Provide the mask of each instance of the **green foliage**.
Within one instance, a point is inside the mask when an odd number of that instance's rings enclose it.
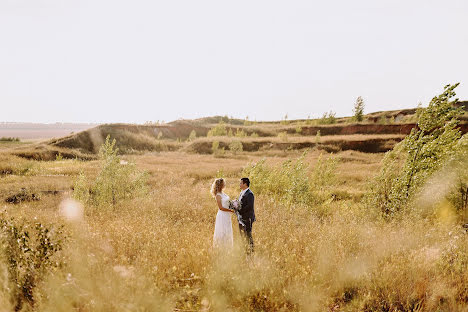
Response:
[[[362,97],[360,96],[358,96],[354,105],[353,112],[353,120],[359,122],[363,121],[364,111],[364,101]]]
[[[33,308],[35,302],[35,298],[34,294],[36,287],[44,278],[47,273],[52,271],[61,265],[63,261],[55,255],[62,249],[65,237],[62,227],[47,226],[41,223],[37,222],[32,225],[26,224],[23,221],[12,218],[7,218],[4,214],[0,216],[0,240],[2,248],[0,250],[2,256],[7,265],[8,271],[8,276],[11,284],[10,291],[11,299],[15,307],[15,311],[19,311],[26,304]]]
[[[241,141],[237,140],[233,140],[229,145],[229,148],[231,152],[235,155],[239,152],[242,152],[243,150],[243,145]]]
[[[227,135],[229,136],[227,137],[233,137],[234,134],[233,133],[232,128],[230,128]]]
[[[468,168],[467,164],[468,160],[468,134],[464,134],[455,147],[453,155],[449,162],[449,167],[455,172],[456,176],[456,183],[454,188],[449,195],[449,199],[456,208],[456,209],[464,214],[464,221],[468,223]]]
[[[318,144],[321,142],[321,134],[320,130],[318,130],[315,137],[315,143]]]
[[[332,124],[336,123],[336,113],[332,111],[323,114],[321,119],[319,120],[319,124]]]
[[[295,130],[297,134],[301,134],[302,132],[302,128],[299,124],[298,126],[296,126]]]
[[[191,141],[195,140],[197,137],[196,131],[194,130],[192,130],[189,136],[188,140]]]
[[[56,161],[62,161],[63,159],[63,157],[61,153],[59,152],[56,156]]]
[[[306,152],[301,157],[295,160],[290,159],[277,166],[267,166],[265,159],[250,165],[243,170],[242,175],[249,177],[252,182],[251,189],[258,194],[265,194],[275,199],[290,204],[301,204],[312,205],[323,202],[330,198],[329,187],[333,185],[336,166],[336,161],[330,158],[325,160],[319,159],[318,163],[313,169],[312,174],[309,174],[309,166],[305,161]]]
[[[458,100],[451,100],[455,95],[454,90],[459,84],[445,86],[443,93],[432,99],[427,108],[423,110],[418,121],[418,129],[413,129],[409,135],[384,157],[382,169],[372,184],[369,200],[370,205],[379,209],[385,215],[391,215],[404,208],[413,196],[434,172],[438,170],[452,158],[461,137],[460,132],[456,127],[458,123],[457,116],[460,112],[453,104]]]
[[[378,123],[381,124],[388,124],[389,121],[385,115],[383,115],[378,119]]]
[[[120,201],[144,195],[147,191],[147,173],[137,169],[134,163],[123,162],[117,154],[118,150],[115,146],[115,138],[111,143],[110,136],[107,136],[105,143],[100,147],[99,156],[101,163],[101,169],[96,179],[91,187],[87,186],[86,178],[82,172],[75,183],[74,197],[84,203],[90,203],[99,207],[113,207]]]
[[[221,120],[216,126],[209,130],[207,135],[208,137],[213,136],[225,136],[227,135],[227,131],[226,124],[225,122]]]
[[[225,154],[225,150],[224,147],[220,148],[220,144],[219,141],[213,141],[212,146],[212,151],[215,157],[216,156],[223,156]]]
[[[278,136],[282,141],[286,141],[288,140],[288,136],[286,131],[283,131],[279,133]]]
[[[252,132],[250,136],[254,138],[258,138],[259,136],[256,132]]]
[[[236,137],[242,137],[240,138],[244,137],[247,137],[247,134],[242,130],[237,129],[236,133],[235,134]]]

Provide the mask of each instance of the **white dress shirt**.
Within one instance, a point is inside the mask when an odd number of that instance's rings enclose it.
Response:
[[[241,200],[243,196],[246,192],[246,191],[250,189],[248,188],[242,191],[241,192],[239,196],[239,200]]]

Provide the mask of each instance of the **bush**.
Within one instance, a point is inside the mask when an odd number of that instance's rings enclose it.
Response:
[[[209,130],[207,135],[208,137],[213,136],[226,136],[227,134],[227,130],[225,122],[221,120],[216,126]]]
[[[110,136],[107,136],[105,143],[100,148],[99,156],[101,163],[101,169],[96,179],[91,187],[89,187],[85,176],[81,173],[75,183],[75,188],[73,196],[84,203],[90,203],[96,206],[103,207],[115,206],[121,200],[132,198],[146,194],[147,190],[146,181],[147,183],[147,173],[137,169],[134,163],[128,163],[123,161],[117,155],[118,149],[114,148],[116,141],[110,142]]]
[[[16,311],[20,311],[25,303],[33,307],[35,302],[35,294],[36,287],[44,278],[47,273],[62,265],[63,261],[55,254],[62,249],[65,236],[62,227],[47,226],[41,223],[36,222],[33,226],[26,224],[19,220],[12,218],[8,218],[4,215],[0,215],[0,240],[2,247],[1,252],[7,265],[8,277],[11,284],[10,293]]]
[[[321,134],[320,130],[318,130],[315,137],[315,143],[318,144],[321,142]]]
[[[279,140],[286,141],[288,140],[288,137],[287,132],[283,131],[279,133],[278,136],[281,139]]]
[[[466,165],[468,157],[468,134],[464,134],[458,142],[455,148],[454,153],[451,159],[450,159],[448,167],[455,173],[456,177],[456,182],[454,187],[448,197],[450,201],[455,207],[457,210],[463,214],[465,222],[468,222],[468,166]]]
[[[336,113],[332,111],[331,111],[327,113],[324,113],[322,117],[319,121],[319,124],[332,124],[336,123]]]
[[[299,124],[295,129],[295,130],[297,134],[301,134],[302,132],[302,128]]]
[[[309,166],[304,161],[306,153],[296,160],[289,159],[278,166],[267,166],[264,159],[243,169],[242,175],[250,178],[252,182],[252,187],[253,191],[259,194],[265,194],[276,200],[291,204],[297,203],[311,205],[323,202],[330,198],[329,189],[333,184],[336,165],[336,161],[331,158],[324,160],[320,157],[310,176],[309,171]]]
[[[231,142],[229,146],[230,151],[235,155],[238,153],[236,152],[242,152],[243,150],[243,146],[242,142],[238,140],[235,140]]]
[[[216,156],[223,156],[225,154],[225,150],[224,147],[220,148],[219,145],[220,145],[219,141],[214,141],[212,144],[212,151],[215,157]]]
[[[236,133],[235,134],[236,137],[241,137],[239,138],[246,137],[247,137],[247,134],[242,130],[237,129]]]

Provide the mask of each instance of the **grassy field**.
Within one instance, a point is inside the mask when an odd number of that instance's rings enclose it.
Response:
[[[274,166],[301,156],[302,152],[294,150],[254,152],[227,153],[221,157],[180,152],[164,152],[122,156],[123,161],[135,164],[138,169],[148,172],[146,195],[120,201],[112,206],[85,205],[82,218],[78,205],[68,201],[80,173],[84,173],[89,183],[95,180],[103,166],[100,160],[61,159],[48,161],[38,161],[12,155],[17,146],[13,144],[0,145],[0,197],[2,201],[12,195],[27,194],[18,204],[2,202],[3,218],[19,220],[27,225],[41,222],[56,231],[62,225],[65,238],[61,249],[50,258],[61,263],[37,277],[33,295],[33,305],[23,304],[23,311],[446,311],[468,311],[468,244],[467,235],[456,218],[442,202],[430,219],[413,212],[392,221],[382,219],[377,211],[362,204],[362,199],[372,178],[379,171],[383,155],[348,151],[331,154],[318,150],[311,151],[305,157],[307,175],[314,169],[320,156],[324,159],[330,157],[336,160],[335,178],[326,186],[332,196],[325,202],[315,205],[285,203],[266,195],[257,194],[255,205],[257,220],[253,227],[255,254],[251,257],[244,256],[234,217],[233,224],[236,246],[232,254],[222,255],[211,248],[217,206],[209,191],[213,178],[223,176],[227,181],[226,193],[232,197],[239,195],[238,182],[245,167],[266,157],[267,165]],[[0,272],[0,311],[13,311],[15,304],[11,296],[11,281],[8,277],[8,261],[4,259]],[[79,213],[73,221],[67,221],[62,212],[68,209]]]

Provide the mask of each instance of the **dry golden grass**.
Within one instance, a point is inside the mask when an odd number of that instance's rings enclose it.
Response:
[[[467,236],[453,220],[445,218],[423,219],[416,214],[399,221],[387,222],[380,220],[375,211],[366,210],[357,201],[372,176],[377,172],[382,155],[347,151],[332,156],[339,158],[336,189],[354,194],[351,199],[331,202],[315,207],[282,205],[258,194],[255,205],[257,220],[252,229],[256,248],[254,257],[246,258],[239,245],[240,238],[233,218],[235,249],[228,257],[216,253],[211,247],[217,206],[208,192],[213,178],[221,173],[227,180],[227,192],[231,197],[239,195],[238,182],[242,170],[248,163],[260,160],[266,154],[256,153],[243,153],[235,157],[216,158],[211,155],[190,155],[176,152],[127,156],[123,157],[150,173],[150,192],[146,197],[127,201],[108,209],[85,208],[84,219],[68,223],[59,216],[58,207],[67,194],[45,195],[38,201],[2,205],[8,215],[58,224],[65,224],[70,238],[61,255],[67,259],[66,265],[42,281],[37,290],[36,311],[465,311],[468,300],[468,255]],[[29,175],[10,174],[0,177],[0,195],[4,197],[22,187],[38,190],[69,190],[81,169],[90,177],[96,177],[99,167],[98,161],[64,161],[32,162],[34,169]],[[0,265],[0,301],[8,299],[4,271]],[[284,161],[284,156],[297,156],[297,151],[268,156],[267,163],[274,164]],[[313,166],[321,153],[314,150],[305,159]],[[10,163],[19,159],[4,157],[4,161]],[[0,310],[11,311],[7,305],[0,305]]]

